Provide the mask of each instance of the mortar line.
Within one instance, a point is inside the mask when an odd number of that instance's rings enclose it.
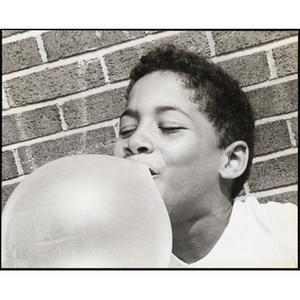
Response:
[[[119,118],[118,118],[114,127],[113,126],[116,138],[120,137],[119,136],[119,129],[120,123]]]
[[[297,146],[297,142],[294,135],[292,127],[291,121],[292,120],[288,119],[286,121],[289,134],[291,143],[293,147],[296,147]]]
[[[283,193],[290,192],[297,192],[298,190],[298,185],[290,185],[292,186],[285,187],[281,187],[273,189],[266,191],[260,191],[251,193],[251,195],[253,195],[257,197],[260,197],[271,196]]]
[[[63,131],[67,131],[68,129],[68,125],[65,120],[63,110],[61,105],[59,104],[56,105],[59,112],[59,115],[61,123],[61,127]]]
[[[297,192],[298,190],[298,185],[296,184],[294,185],[292,185],[284,187],[280,187],[267,190],[263,191],[252,192],[248,195],[239,196],[234,199],[242,201],[246,199],[248,197],[253,197],[260,198],[264,197],[277,195],[289,192]]]
[[[25,106],[12,108],[8,107],[5,111],[1,112],[3,116],[32,110],[48,106],[54,105],[58,103],[62,104],[70,100],[77,99],[90,96],[95,94],[104,92],[124,87],[127,87],[129,83],[128,79],[122,81],[111,83],[110,82],[105,85],[80,92],[75,94],[69,95],[64,96],[42,102],[29,104]],[[291,81],[299,79],[297,75],[291,75],[286,77],[277,79],[259,84],[247,87],[242,88],[245,92],[270,86]],[[9,105],[7,99],[3,86],[3,95],[4,95],[3,99],[7,103],[4,105]]]
[[[256,157],[253,158],[253,164],[265,161],[282,157],[287,156],[298,153],[298,148],[288,148],[290,149],[281,150],[273,153],[260,156]]]
[[[38,45],[39,52],[41,56],[42,61],[43,63],[47,63],[48,61],[47,54],[45,50],[43,41],[41,35],[37,35],[39,36],[36,36],[36,40]]]
[[[105,55],[113,52],[142,44],[146,42],[151,42],[159,39],[165,37],[174,36],[179,34],[185,31],[168,31],[164,32],[148,35],[136,40],[125,41],[122,43],[114,45],[104,48],[96,50],[92,50],[87,52],[78,54],[75,56],[63,58],[57,61],[47,63],[27,69],[14,72],[2,76],[3,80],[4,81],[38,72],[44,71],[47,68],[53,68],[62,66],[83,60],[93,59],[102,55]],[[236,52],[213,57],[210,60],[214,62],[218,62],[227,60],[238,57],[249,55],[258,52],[263,51],[267,51],[274,48],[299,41],[297,36],[293,36],[279,41],[273,41],[268,44],[255,47],[255,48],[239,50]]]
[[[298,116],[298,111],[295,111],[295,112],[284,114],[279,115],[270,117],[263,118],[255,121],[255,126],[261,125],[277,121],[283,120],[287,120]]]
[[[222,54],[218,56],[216,56],[210,59],[212,62],[216,63],[224,61],[231,59],[249,55],[259,52],[268,51],[278,47],[298,42],[298,36],[291,36],[293,37],[288,37],[284,39],[272,41],[268,43],[267,44],[254,46],[253,48],[247,49],[240,49],[235,51],[227,54]]]
[[[7,100],[5,91],[3,85],[2,88],[2,106],[3,110],[9,110],[10,108],[9,104]]]
[[[9,110],[3,112],[2,115],[3,116],[19,113],[49,106],[59,104],[61,105],[68,101],[82,98],[97,94],[98,93],[102,93],[108,91],[125,87],[129,84],[129,80],[125,80],[119,82],[113,83],[109,83],[103,86],[83,91],[75,94],[58,97],[54,99],[42,102],[37,103],[29,104],[26,106],[18,107],[9,109]]]
[[[250,193],[250,187],[247,181],[244,183],[244,188],[246,195],[249,195]]]
[[[114,127],[116,126],[118,121],[119,121],[119,117],[114,119],[110,120],[99,123],[86,126],[66,131],[61,131],[61,132],[42,137],[20,142],[2,147],[2,151],[4,151],[16,149],[21,147],[30,146],[34,144],[40,143],[51,140],[62,138],[76,134],[82,133],[86,131],[89,131],[101,128],[110,127]]]
[[[15,178],[10,179],[6,180],[4,180],[1,182],[3,187],[4,186],[5,186],[17,183],[19,183],[29,175],[24,175],[26,174],[22,175],[21,175]]]
[[[22,165],[20,158],[18,154],[18,150],[16,149],[14,149],[12,150],[16,165],[18,174],[19,176],[24,175],[24,173]]]
[[[73,63],[77,63],[84,60],[88,60],[97,58],[104,55],[112,53],[116,51],[128,48],[142,44],[146,42],[152,42],[161,38],[166,37],[178,35],[182,31],[168,31],[164,32],[148,35],[136,40],[124,41],[123,43],[112,45],[108,47],[77,54],[77,55],[70,57],[63,58],[54,62],[50,62],[37,66],[28,69],[16,71],[9,74],[6,74],[2,76],[3,81],[14,79],[14,78],[32,74],[36,72],[41,72],[48,68],[54,68],[67,65]]]
[[[20,40],[32,37],[36,37],[44,33],[50,31],[48,30],[33,30],[29,31],[18,33],[14,35],[7,37],[2,38],[2,44],[12,43],[13,42],[20,41]]]
[[[105,82],[106,83],[110,83],[109,75],[108,74],[108,70],[103,56],[99,56],[100,63],[103,71]]]
[[[281,78],[277,78],[260,83],[244,87],[242,87],[242,90],[245,92],[258,89],[267,87],[282,83],[284,83],[298,79],[298,74],[292,74],[294,75],[289,75]]]
[[[108,83],[105,85],[80,92],[75,94],[69,95],[64,96],[42,102],[29,104],[25,106],[12,108],[8,107],[2,114],[3,116],[32,110],[48,106],[54,105],[58,103],[62,104],[70,100],[77,99],[90,96],[95,94],[104,92],[128,86],[130,80],[126,80],[121,81],[112,83]],[[246,92],[252,90],[266,87],[295,80],[299,79],[297,75],[291,75],[286,77],[272,80],[272,81],[262,83],[247,87],[241,88]],[[7,98],[3,87],[3,93],[5,100],[8,106]]]
[[[211,31],[207,31],[205,32],[207,37],[207,38],[211,54],[210,56],[212,57],[216,55],[215,48],[215,44],[212,33]]]
[[[268,63],[270,72],[270,79],[274,79],[278,77],[277,74],[276,66],[275,63],[275,59],[274,61],[272,50],[270,50],[266,52],[267,58]]]

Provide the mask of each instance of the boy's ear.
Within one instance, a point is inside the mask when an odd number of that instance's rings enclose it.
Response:
[[[247,144],[243,141],[236,141],[228,146],[224,151],[224,161],[221,167],[220,172],[221,177],[225,179],[234,179],[242,175],[246,169],[249,157],[249,149]]]

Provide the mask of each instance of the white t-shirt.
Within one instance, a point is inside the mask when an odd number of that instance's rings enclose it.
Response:
[[[293,204],[289,203],[284,204],[272,202],[265,204],[260,204],[255,197],[250,197],[243,201],[235,200],[229,223],[218,241],[208,255],[196,262],[188,265],[173,255],[171,259],[170,268],[297,268],[298,264],[298,239],[297,230],[298,226],[297,217],[297,206]]]

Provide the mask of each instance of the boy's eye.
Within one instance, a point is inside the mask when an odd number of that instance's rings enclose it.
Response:
[[[126,138],[130,136],[135,130],[135,128],[132,128],[128,129],[120,129],[119,136],[123,138]]]
[[[181,127],[165,127],[161,126],[159,127],[162,132],[168,134],[176,133],[185,128]]]

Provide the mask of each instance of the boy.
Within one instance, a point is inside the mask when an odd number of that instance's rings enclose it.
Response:
[[[262,205],[254,198],[249,198],[243,201],[233,201],[242,188],[249,175],[253,155],[254,133],[254,122],[251,108],[244,93],[236,82],[217,66],[196,54],[167,45],[149,52],[132,71],[130,77],[131,81],[127,91],[127,107],[120,119],[120,134],[114,149],[114,155],[147,165],[166,205],[171,221],[173,233],[173,254],[170,267],[243,268],[297,267],[296,207],[291,204],[270,203]]]

